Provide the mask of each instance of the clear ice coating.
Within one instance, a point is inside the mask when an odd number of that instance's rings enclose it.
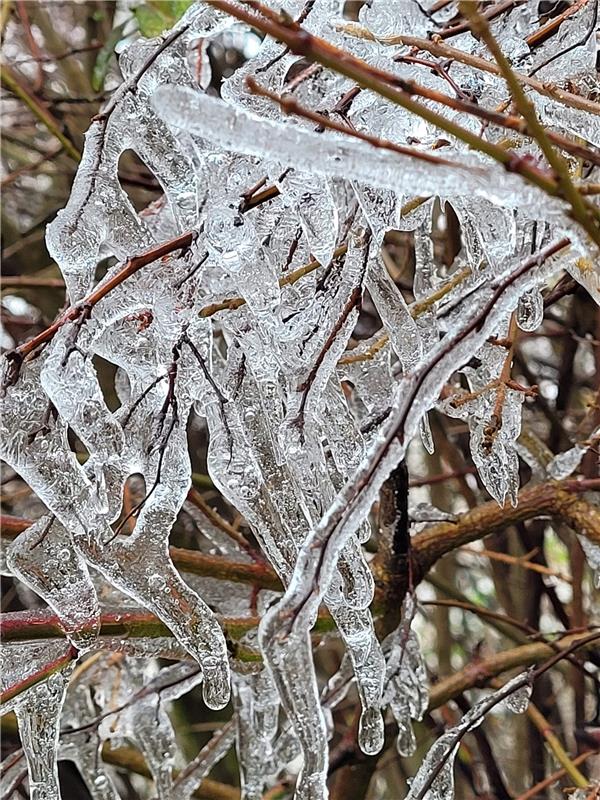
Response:
[[[528,678],[528,673],[521,673],[505,684],[502,688],[478,701],[464,715],[456,726],[452,727],[436,740],[427,753],[419,769],[410,784],[410,788],[406,800],[454,800],[454,762],[460,742],[464,735],[481,724],[486,714],[494,710],[505,709],[513,713],[523,713],[527,709],[532,688]]]
[[[270,779],[301,755],[296,800],[326,800],[331,711],[355,682],[361,705],[357,742],[366,755],[378,753],[384,745],[384,715],[389,707],[398,727],[397,750],[407,756],[416,750],[411,720],[420,720],[428,707],[427,674],[412,623],[415,600],[407,596],[400,626],[380,643],[370,607],[375,588],[364,546],[371,534],[371,506],[415,436],[433,452],[427,413],[434,407],[468,425],[472,457],[485,488],[498,503],[516,502],[519,485],[518,449],[524,391],[510,379],[511,335],[533,333],[543,320],[545,286],[566,270],[599,299],[599,278],[563,204],[451,137],[438,148],[440,130],[331,71],[311,67],[270,37],[223,84],[220,98],[208,93],[210,41],[235,27],[230,17],[199,1],[161,39],[133,41],[119,56],[124,81],[91,124],[69,202],[47,229],[47,248],[63,273],[73,313],[41,350],[18,366],[3,358],[4,406],[0,423],[1,457],[24,478],[48,510],[7,548],[6,568],[48,604],[71,644],[7,646],[9,687],[74,649],[59,669],[10,701],[18,717],[32,798],[59,800],[56,757],[74,760],[94,800],[118,799],[114,771],[100,756],[105,741],[131,742],[144,754],[159,799],[188,798],[235,743],[243,800],[259,800]],[[217,615],[246,617],[255,599],[246,589],[217,590],[210,579],[182,579],[170,556],[169,537],[178,515],[198,513],[187,500],[192,480],[187,434],[190,424],[203,426],[208,438],[207,468],[214,485],[244,520],[286,591],[259,605],[262,622],[251,646],[260,648],[263,664],[249,668],[230,655]],[[303,21],[308,31],[345,47],[374,66],[440,89],[440,77],[393,60],[397,48],[339,33],[343,2],[287,0],[269,5]],[[175,778],[178,751],[167,704],[199,683],[206,706],[219,710],[233,697],[233,718]],[[410,787],[409,800],[451,800],[456,745],[507,688],[481,701],[433,746]],[[428,35],[428,15],[403,0],[372,0],[361,8],[360,23],[379,36]],[[165,198],[137,214],[117,178],[119,157],[131,148],[155,175]],[[323,689],[317,681],[310,631],[326,608],[346,649],[342,666]],[[101,616],[152,611],[173,637],[101,638]],[[414,238],[415,265],[410,297],[387,267],[384,243],[388,231],[404,231]],[[436,213],[451,205],[461,227],[460,250],[453,264],[441,265],[434,249]],[[282,111],[277,104],[248,90],[249,75],[271,94],[291,94],[302,107],[348,126],[354,138]],[[480,72],[476,81],[457,63],[456,73],[482,106],[494,107],[505,99],[496,76]],[[249,553],[211,519],[201,522],[208,546],[246,562]],[[548,463],[549,478],[569,477],[598,433]],[[117,410],[111,410],[95,369],[96,355],[116,366]],[[543,125],[567,125],[564,107],[531,93]],[[358,333],[361,305],[368,294],[382,327],[366,339]],[[422,503],[409,513],[415,523],[453,518]],[[598,129],[582,110],[567,123],[576,137]],[[123,499],[130,478],[143,486],[143,499],[131,512]],[[600,577],[600,547],[582,537],[588,559]],[[510,711],[526,708],[526,684],[505,700]],[[525,136],[514,157],[533,162],[538,155]],[[81,464],[68,440],[71,431],[88,452]],[[96,267],[109,255],[116,261],[97,285]],[[480,44],[465,34],[455,44],[477,55]],[[592,71],[593,55],[581,45],[575,56]],[[162,245],[190,232],[185,245],[157,252]],[[139,255],[147,263],[120,279]],[[189,57],[201,58],[200,83]],[[180,662],[159,670],[162,655]],[[461,372],[469,389],[454,388]],[[376,147],[363,134],[385,139]],[[534,57],[556,46],[553,38]],[[509,50],[519,44],[508,30]],[[489,141],[501,139],[493,125]]]

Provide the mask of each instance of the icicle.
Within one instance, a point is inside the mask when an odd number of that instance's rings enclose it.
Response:
[[[416,743],[410,719],[421,720],[426,710],[428,703],[428,684],[426,670],[417,637],[411,627],[414,610],[414,599],[408,594],[403,603],[402,620],[398,627],[384,642],[383,646],[386,657],[386,674],[383,701],[390,706],[398,727],[397,748],[399,753],[405,756],[412,755],[416,747]]]
[[[44,516],[22,533],[10,546],[7,553],[7,564],[13,573],[36,591],[58,615],[62,626],[72,642],[80,650],[86,650],[94,644],[99,628],[100,611],[97,596],[88,571],[88,566],[65,529],[53,516]]]
[[[14,708],[19,728],[19,734],[27,763],[27,770],[29,777],[29,790],[32,800],[60,800],[61,796],[58,781],[57,761],[61,711],[73,664],[68,658],[70,648],[62,642],[57,644],[45,642],[41,645],[15,644],[3,649],[3,660],[11,656],[19,668],[3,668],[3,683],[13,683],[27,679],[49,663],[56,665],[55,670],[46,678],[21,692],[16,698],[2,706],[3,714]]]
[[[528,332],[536,330],[542,324],[544,309],[543,298],[539,289],[535,288],[526,293],[520,298],[516,313],[516,320],[519,327],[523,330]]]
[[[404,372],[410,372],[419,361],[422,355],[422,344],[419,330],[409,310],[399,289],[390,278],[382,258],[378,256],[370,261],[367,282],[367,286],[389,337],[393,348],[401,363]]]
[[[61,760],[70,760],[74,762],[93,800],[121,800],[110,771],[105,767],[101,758],[102,739],[99,735],[96,727],[77,731],[85,722],[95,719],[96,711],[92,699],[90,685],[75,674],[74,679],[69,689],[63,710],[62,723],[62,731],[60,739],[59,756]],[[85,662],[81,669],[86,670],[92,662]],[[69,733],[69,727],[73,728],[77,732]]]
[[[276,688],[267,668],[257,674],[238,677],[234,683],[234,708],[236,712],[237,730],[236,734],[238,758],[240,765],[242,796],[243,800],[260,800],[268,773],[268,765],[272,758],[272,744],[278,725],[279,702]]]
[[[363,142],[341,138],[337,135],[319,135],[289,124],[283,125],[233,108],[223,101],[180,87],[158,88],[152,100],[156,112],[171,125],[216,142],[224,149],[277,160],[285,165],[331,178],[351,178],[359,182],[407,194],[418,184],[423,194],[459,193],[469,187],[470,193],[510,206],[518,203],[540,212],[544,208],[549,211],[548,195],[518,183],[518,187],[507,173],[500,182],[493,168],[483,166],[479,158],[463,156],[462,162],[448,167],[442,163],[432,164],[396,153],[392,155],[382,149],[378,150]]]
[[[326,180],[316,178],[309,173],[279,168],[281,175],[276,181],[283,194],[284,202],[293,209],[299,220],[309,245],[310,252],[324,267],[331,262],[336,245],[338,229],[338,213],[331,190]]]
[[[578,444],[563,452],[558,454],[548,463],[547,468],[548,475],[555,480],[563,480],[573,473],[578,467],[587,450],[587,447]]]
[[[600,589],[600,546],[586,537],[584,536],[579,536],[578,539],[581,545],[593,574],[594,585],[596,589]]]

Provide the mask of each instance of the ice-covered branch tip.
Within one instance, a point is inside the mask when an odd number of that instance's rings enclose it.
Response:
[[[40,333],[22,345],[7,353],[5,357],[10,361],[11,365],[4,382],[9,385],[18,379],[20,367],[25,358],[52,339],[60,329],[69,323],[87,319],[95,306],[113,290],[145,266],[178,250],[186,251],[196,238],[196,233],[191,231],[180,235],[171,240],[152,247],[142,253],[135,255],[128,259],[124,265],[101,283],[80,302],[70,306],[59,316],[57,320]]]

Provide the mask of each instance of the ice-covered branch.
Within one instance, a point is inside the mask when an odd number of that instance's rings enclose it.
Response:
[[[107,743],[126,740],[139,748],[141,760],[127,754],[128,768],[152,775],[159,800],[191,794],[235,740],[243,800],[258,800],[281,774],[286,781],[301,755],[296,800],[326,800],[332,711],[354,683],[359,704],[342,736],[342,750],[374,756],[386,745],[388,707],[398,728],[397,748],[403,756],[417,751],[411,720],[421,720],[428,707],[428,670],[417,640],[419,583],[445,554],[462,545],[533,518],[568,525],[577,534],[592,567],[600,566],[599,481],[587,463],[598,443],[594,407],[554,437],[556,415],[543,371],[521,366],[537,336],[563,336],[586,347],[597,333],[564,316],[563,304],[580,302],[568,274],[599,300],[596,115],[582,88],[594,70],[589,44],[576,44],[578,75],[573,88],[557,93],[545,80],[525,79],[509,62],[521,63],[523,41],[507,31],[527,29],[533,72],[553,62],[557,41],[546,45],[539,13],[526,14],[518,4],[502,3],[472,19],[482,41],[470,35],[468,19],[449,24],[443,8],[423,14],[421,4],[372,0],[359,10],[360,36],[342,36],[332,0],[208,0],[191,4],[174,28],[153,40],[139,38],[118,54],[124,81],[92,121],[68,203],[47,228],[47,247],[62,274],[69,304],[44,331],[18,343],[3,358],[2,458],[27,487],[10,511],[39,518],[2,517],[3,538],[9,541],[2,570],[35,593],[49,608],[7,615],[2,620],[6,708],[16,709],[33,796],[59,798],[57,758],[71,758],[99,800],[117,800],[117,780]],[[538,663],[550,654],[574,660],[571,644],[587,646],[589,638],[525,644],[537,621],[521,623],[498,610],[485,617],[501,631],[511,631],[522,646],[434,685],[431,707],[514,666]],[[179,776],[169,703],[196,686],[209,709],[223,709],[232,695],[232,722]],[[451,760],[462,735],[490,709],[491,699],[466,711],[460,730],[447,732],[443,761],[426,761],[410,790],[413,796],[431,795],[442,774],[451,782]],[[118,180],[121,155],[131,149],[154,177],[162,192],[139,212]],[[240,21],[259,31],[230,77],[211,82],[214,48],[252,36]],[[413,510],[410,492],[432,497],[447,478],[457,477],[470,510],[443,512],[420,502]],[[441,34],[458,45],[453,64],[429,61],[414,50],[394,56],[389,41],[416,46],[436,57],[448,46],[429,38],[432,14],[442,13]],[[537,402],[554,425],[549,452],[520,432],[523,408],[528,430]],[[334,676],[312,653],[316,644],[337,635],[344,655]],[[582,563],[571,577],[582,628]],[[585,392],[594,387],[588,358],[582,361]],[[455,456],[454,445],[471,449],[472,465]],[[486,42],[499,66],[479,62]],[[572,626],[557,597],[552,598],[561,623]],[[6,765],[12,781],[23,781],[24,771]],[[557,571],[539,564],[535,579]],[[504,78],[516,103],[509,113]],[[447,431],[442,416],[463,421]],[[376,546],[374,504],[380,502]]]

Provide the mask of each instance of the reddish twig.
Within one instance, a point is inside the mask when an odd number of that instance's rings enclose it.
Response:
[[[127,260],[121,269],[99,285],[79,303],[71,306],[59,316],[57,320],[36,336],[6,354],[6,358],[12,363],[7,378],[7,384],[10,385],[17,380],[21,365],[26,358],[42,345],[50,341],[63,326],[70,322],[75,322],[90,314],[95,305],[117,287],[143,267],[177,250],[185,250],[190,247],[196,237],[195,232],[189,231],[169,241],[151,248],[146,251]]]

